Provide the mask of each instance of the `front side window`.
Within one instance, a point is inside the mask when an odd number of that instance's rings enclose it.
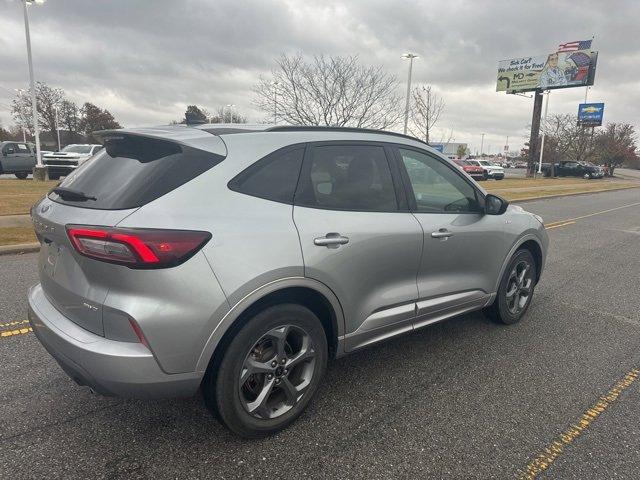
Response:
[[[304,147],[277,151],[260,160],[253,164],[230,181],[228,185],[231,190],[266,199],[289,204],[293,203],[293,198],[302,164],[304,153]]]
[[[475,189],[451,168],[440,161],[426,154],[411,150],[399,149],[400,154],[414,194],[417,212],[432,213],[469,213],[479,211]]]
[[[313,207],[342,210],[369,211],[396,211],[398,206],[388,161],[383,147],[371,145],[327,145],[314,147],[311,152],[310,165],[303,170],[303,178],[301,178],[301,190],[296,195],[296,204]]]

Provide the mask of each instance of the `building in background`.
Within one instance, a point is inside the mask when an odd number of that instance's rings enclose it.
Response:
[[[469,155],[468,145],[465,143],[448,142],[450,143],[431,143],[430,146],[437,150],[450,159],[453,160],[465,158]],[[465,156],[459,156],[458,153],[463,147],[465,152]]]

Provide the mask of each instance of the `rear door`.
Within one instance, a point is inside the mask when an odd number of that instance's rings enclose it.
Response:
[[[422,244],[422,231],[417,221],[407,210],[396,165],[388,162],[389,150],[382,144],[372,143],[331,142],[311,144],[308,148],[295,197],[294,220],[299,233],[305,268],[305,276],[319,280],[335,292],[341,303],[346,321],[346,349],[351,350],[394,333],[412,329],[417,294],[416,277]]]
[[[501,217],[484,215],[482,211],[479,191],[452,165],[428,152],[408,147],[398,146],[395,151],[402,177],[407,189],[409,206],[424,231],[424,241],[417,280],[419,294],[416,327],[436,321],[443,317],[482,306],[488,299],[494,288],[496,280],[496,271],[502,264],[502,253],[508,250],[508,240],[501,232]]]

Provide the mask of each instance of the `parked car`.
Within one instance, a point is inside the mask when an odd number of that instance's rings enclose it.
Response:
[[[294,422],[315,394],[329,359],[351,353],[388,338],[481,308],[506,325],[518,322],[529,308],[545,262],[548,240],[541,218],[486,192],[438,152],[414,138],[395,133],[346,128],[197,125],[101,131],[106,148],[86,162],[31,209],[35,230],[40,243],[39,282],[28,292],[29,320],[37,337],[73,380],[100,393],[139,397],[193,396],[200,387],[207,405],[229,429],[244,437],[262,437]]]
[[[596,179],[604,177],[604,170],[600,167],[586,162],[568,161],[561,161],[554,164],[555,175],[561,177],[565,177],[569,176],[574,177],[582,177],[586,179]],[[552,172],[550,163],[543,163],[542,167],[542,171],[545,176],[551,176]]]
[[[0,174],[13,174],[20,179],[26,179],[33,169],[36,163],[35,151],[31,148],[29,144],[22,142],[8,141],[0,142]]]
[[[483,168],[478,165],[471,163],[471,160],[454,160],[458,167],[466,173],[470,175],[474,179],[479,181],[481,180],[485,180],[486,176]]]
[[[503,167],[495,165],[490,162],[486,160],[468,160],[466,161],[472,165],[480,166],[483,170],[484,176],[484,180],[489,178],[497,180],[502,180],[505,176]]]
[[[43,155],[43,163],[47,168],[48,175],[50,179],[58,179],[62,176],[66,176],[92,156],[103,148],[100,144],[71,144],[66,146],[60,151]]]

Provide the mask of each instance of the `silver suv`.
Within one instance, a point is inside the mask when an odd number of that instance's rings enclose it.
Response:
[[[414,138],[387,132],[337,128],[200,125],[107,131],[99,134],[106,148],[76,170],[32,209],[32,217],[41,246],[39,261],[40,282],[29,291],[29,317],[35,334],[73,380],[103,394],[142,397],[190,396],[202,389],[208,407],[233,431],[245,437],[265,436],[286,426],[299,416],[316,392],[329,359],[348,354],[371,344],[479,308],[504,324],[518,322],[528,308],[545,262],[548,238],[540,218],[487,193],[442,155]]]

